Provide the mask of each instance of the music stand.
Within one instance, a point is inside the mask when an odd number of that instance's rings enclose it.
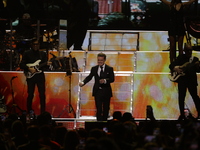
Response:
[[[10,111],[12,114],[12,112],[16,113],[16,108],[19,109],[23,114],[23,110],[15,103],[14,92],[12,82],[13,79],[17,78],[17,76],[13,76],[10,81],[11,88],[12,96],[12,101],[13,103]]]
[[[72,52],[69,52],[69,57],[66,58],[66,76],[70,77],[69,78],[69,91],[68,89],[69,95],[68,100],[69,104],[65,107],[59,115],[58,117],[60,117],[66,110],[68,113],[72,113],[73,111],[74,117],[75,118],[76,118],[76,114],[71,103],[71,82],[72,68],[72,58],[70,53]]]

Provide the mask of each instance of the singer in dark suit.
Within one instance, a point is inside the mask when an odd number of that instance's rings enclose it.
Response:
[[[95,81],[93,88],[92,95],[95,99],[95,103],[97,111],[96,112],[97,121],[107,121],[108,116],[110,107],[110,99],[112,96],[112,91],[110,83],[114,82],[115,76],[114,78],[114,74],[113,67],[109,66],[105,64],[106,59],[106,55],[103,53],[99,53],[97,56],[98,65],[95,66],[91,68],[90,74],[81,82],[80,81],[79,86],[83,86],[87,83],[94,77]]]

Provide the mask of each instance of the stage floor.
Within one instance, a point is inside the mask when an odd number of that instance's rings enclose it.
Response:
[[[115,81],[112,85],[113,93],[114,96],[111,98],[110,111],[110,115],[111,117],[114,111],[131,112],[135,119],[146,119],[146,109],[147,105],[152,105],[154,113],[156,118],[162,120],[170,120],[177,119],[179,115],[178,103],[177,96],[177,85],[169,80],[169,73],[153,72],[115,72]],[[69,78],[67,77],[65,72],[45,72],[46,80],[46,111],[51,113],[53,118],[58,118],[59,121],[61,117],[62,118],[73,118],[86,121],[88,119],[93,121],[95,114],[95,110],[94,100],[92,96],[91,91],[93,84],[93,80],[82,88],[79,87],[78,84],[89,72],[73,72],[71,78],[72,79],[71,88],[69,85]],[[18,71],[1,71],[0,74],[1,83],[0,86],[1,95],[4,95],[5,99],[5,104],[9,110],[13,104],[12,89],[13,87],[14,93],[14,98],[15,102],[22,110],[26,110],[26,105],[27,89],[26,80],[22,72]],[[33,107],[36,114],[37,115],[41,114],[40,113],[39,95],[37,89],[34,96]],[[186,101],[187,107],[191,112],[195,117],[196,112],[191,96],[187,92]],[[12,81],[12,88],[10,82],[13,76],[18,76]],[[71,97],[69,97],[69,88],[71,92]],[[199,80],[200,82],[200,73],[198,75]],[[70,103],[72,107],[68,107]]]
[[[99,31],[91,30],[87,32],[83,47],[86,51],[72,51],[66,50],[64,46],[58,50],[47,50],[52,53],[57,57],[68,57],[70,51],[73,58],[76,58],[80,72],[72,72],[71,81],[71,85],[69,85],[70,78],[67,76],[66,72],[46,71],[45,73],[46,79],[46,101],[47,111],[51,113],[54,118],[69,118],[82,119],[84,116],[93,118],[95,115],[95,110],[94,99],[91,95],[94,80],[91,80],[88,84],[81,88],[78,85],[79,81],[82,81],[89,73],[92,66],[96,65],[96,55],[100,52],[104,52],[107,56],[106,64],[114,67],[115,75],[115,82],[111,84],[113,91],[113,97],[111,98],[110,113],[111,117],[114,111],[131,112],[134,118],[145,119],[146,115],[146,109],[147,105],[152,105],[156,119],[165,119],[170,120],[177,119],[179,115],[177,88],[177,84],[169,80],[169,52],[165,51],[169,45],[167,32],[163,31],[117,31],[119,30],[111,31]],[[13,98],[15,102],[21,109],[26,110],[26,104],[27,90],[26,79],[22,71],[0,71],[0,94],[5,97],[5,103],[8,109],[13,105]],[[196,111],[191,97],[187,92],[186,99],[186,108],[190,109],[192,114],[196,115]],[[38,91],[36,89],[34,97],[33,104],[36,115],[40,114],[39,97]],[[66,40],[66,35],[66,31],[61,31],[63,36],[62,40]],[[200,52],[194,52],[194,56],[200,57]],[[18,76],[12,82],[12,87],[11,84],[11,80],[13,76]],[[60,44],[65,45],[66,41],[60,41]],[[198,81],[200,86],[200,76],[198,73]],[[14,91],[14,97],[12,97],[12,88]],[[48,54],[49,58],[53,58],[51,54]],[[68,110],[71,105],[72,109]]]

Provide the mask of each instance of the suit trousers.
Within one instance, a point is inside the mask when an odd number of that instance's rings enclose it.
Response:
[[[197,86],[191,83],[179,82],[178,85],[178,93],[179,97],[178,95],[179,105],[180,113],[183,117],[184,116],[184,112],[185,98],[187,90],[187,88],[194,102],[196,109],[198,113],[198,117],[200,114],[200,101],[199,97],[197,93]]]
[[[28,92],[27,103],[27,110],[29,114],[31,109],[32,111],[32,102],[34,95],[35,90],[35,86],[37,85],[38,91],[39,92],[40,104],[41,113],[45,111],[45,98],[46,100],[45,91],[45,78],[44,73],[39,73],[41,74],[37,74],[32,77],[33,78],[27,79]]]
[[[103,89],[99,89],[95,95],[95,101],[96,109],[96,113],[97,121],[107,121],[107,120],[109,114],[110,104],[110,96],[107,96],[106,91],[107,93],[107,89],[105,88],[101,88]]]

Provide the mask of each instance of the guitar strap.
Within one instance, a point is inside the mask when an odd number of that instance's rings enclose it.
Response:
[[[43,52],[39,51],[39,57],[41,61],[39,64],[40,67],[40,64],[44,63],[42,61],[42,54],[41,53]],[[42,68],[42,70],[43,70],[43,69]]]
[[[39,55],[41,62],[42,60],[41,51],[39,51]]]

